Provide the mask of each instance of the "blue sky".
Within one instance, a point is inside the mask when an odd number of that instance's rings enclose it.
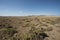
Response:
[[[0,0],[0,16],[23,16],[36,15],[59,15],[60,17],[60,0]]]

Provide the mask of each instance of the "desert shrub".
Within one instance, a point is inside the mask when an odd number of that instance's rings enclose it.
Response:
[[[29,33],[30,37],[27,37],[27,40],[44,40],[45,37],[49,37],[48,36],[44,31],[45,30],[39,29],[39,30],[34,27],[32,27]]]
[[[54,29],[51,27],[42,27],[42,30],[45,31],[52,31]]]
[[[56,17],[55,23],[60,23],[60,17],[58,17],[57,19]]]
[[[46,31],[52,31],[54,29],[51,27],[47,27]]]
[[[17,30],[13,28],[1,28],[0,31],[0,40],[5,40],[6,39],[7,40],[11,38],[11,36],[12,38],[14,34],[17,33]]]

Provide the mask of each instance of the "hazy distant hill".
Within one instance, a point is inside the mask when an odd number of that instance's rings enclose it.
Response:
[[[60,17],[54,16],[17,16],[19,17],[15,16],[14,17],[12,16],[13,17],[9,16],[11,17],[6,16],[2,17],[1,15],[0,17],[0,40],[60,40]],[[45,33],[48,37],[43,38],[44,36],[43,37],[41,33]],[[40,34],[41,34],[41,35],[40,36]]]

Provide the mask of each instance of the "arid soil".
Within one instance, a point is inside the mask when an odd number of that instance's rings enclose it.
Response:
[[[58,16],[0,16],[0,40],[60,40],[60,17]]]

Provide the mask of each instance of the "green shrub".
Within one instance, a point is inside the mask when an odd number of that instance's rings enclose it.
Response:
[[[6,39],[7,40],[14,36],[15,33],[17,33],[16,29],[12,28],[1,28],[0,31],[0,40],[5,40]]]

